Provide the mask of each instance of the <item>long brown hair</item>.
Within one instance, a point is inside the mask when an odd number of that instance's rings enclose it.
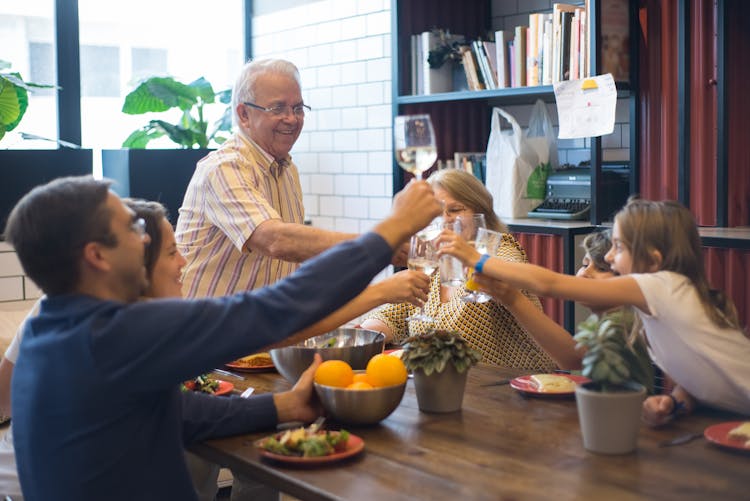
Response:
[[[717,327],[741,330],[736,309],[733,303],[722,291],[711,289],[705,273],[701,242],[693,215],[684,206],[674,201],[649,201],[632,196],[615,217],[615,221],[619,228],[621,241],[628,249],[632,257],[632,271],[636,273],[645,273],[655,264],[651,252],[658,251],[662,258],[659,269],[678,273],[687,277],[695,287],[706,314]]]
[[[498,232],[507,232],[507,228],[500,220],[493,208],[493,197],[483,184],[473,175],[465,171],[457,169],[444,169],[432,174],[428,180],[431,186],[444,189],[455,199],[469,208],[476,213],[484,215],[487,228]]]

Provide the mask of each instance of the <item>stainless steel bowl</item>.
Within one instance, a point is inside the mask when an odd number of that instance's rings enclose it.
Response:
[[[328,333],[308,339],[296,345],[273,349],[269,352],[275,366],[284,378],[291,382],[295,383],[303,371],[309,367],[313,360],[314,353],[319,352],[324,360],[344,360],[355,370],[364,369],[371,357],[383,351],[385,337],[383,333],[365,329],[347,328],[340,328]]]
[[[379,422],[391,414],[399,405],[405,392],[406,382],[402,384],[385,387],[380,387],[369,390],[349,390],[342,388],[322,385],[314,383],[315,390],[324,408],[330,417],[343,424],[356,425],[371,425]]]

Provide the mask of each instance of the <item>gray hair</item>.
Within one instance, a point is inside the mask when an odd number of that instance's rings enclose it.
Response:
[[[235,126],[238,124],[237,108],[240,103],[245,102],[255,102],[255,82],[260,75],[267,73],[278,73],[294,78],[301,89],[301,80],[299,72],[296,66],[292,63],[288,61],[280,59],[249,60],[243,67],[235,83],[232,94],[232,119]]]

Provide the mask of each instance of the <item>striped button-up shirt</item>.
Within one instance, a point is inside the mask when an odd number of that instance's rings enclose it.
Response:
[[[286,222],[303,224],[304,218],[302,192],[297,169],[291,162],[291,158],[278,162],[242,134],[236,134],[217,150],[200,161],[190,182],[178,218],[176,236],[178,247],[187,260],[183,276],[185,297],[219,296],[266,286],[292,273],[299,264],[271,258],[245,249],[245,244],[259,225],[270,219],[280,219]]]

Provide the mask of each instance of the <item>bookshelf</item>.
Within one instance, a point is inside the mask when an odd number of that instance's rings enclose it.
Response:
[[[392,0],[392,112],[394,117],[399,114],[430,113],[435,127],[439,159],[451,158],[456,151],[485,151],[489,135],[491,110],[494,106],[531,105],[539,98],[550,104],[554,102],[553,85],[502,88],[487,90],[465,90],[432,94],[413,94],[411,52],[413,35],[437,28],[463,35],[469,39],[485,39],[497,30],[493,8],[505,15],[527,3],[514,0],[467,0],[459,3],[454,0]],[[577,267],[576,250],[580,236],[596,230],[605,220],[603,205],[596,202],[605,196],[604,187],[600,185],[602,162],[602,138],[590,138],[587,142],[590,146],[592,184],[590,220],[570,223],[525,219],[504,221],[524,245],[532,262],[545,265],[560,272],[573,273]],[[630,80],[617,83],[618,99],[628,100],[629,140],[630,193],[635,192],[638,184],[637,105],[637,67],[630,63]],[[595,75],[601,66],[599,51],[601,40],[599,16],[601,0],[570,1],[569,3],[588,6],[587,15],[590,20],[589,60],[590,74]],[[544,300],[545,311],[571,331],[574,327],[574,305],[568,301]],[[393,183],[394,193],[400,190],[408,179],[394,160],[393,167]],[[630,33],[635,32],[637,2],[629,0]],[[638,61],[635,44],[630,43],[630,62]],[[514,16],[522,25],[524,16],[528,22],[530,12],[524,11]],[[552,1],[546,7],[534,12],[552,12]]]

